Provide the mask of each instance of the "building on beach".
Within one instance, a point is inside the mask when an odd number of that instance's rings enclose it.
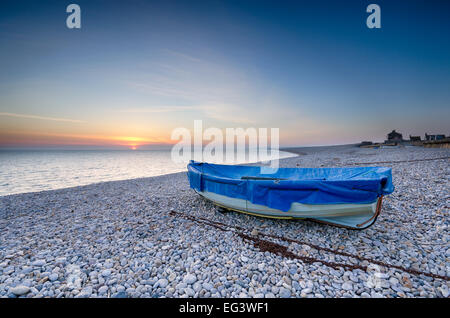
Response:
[[[387,140],[385,140],[385,144],[396,144],[400,142],[403,142],[403,138],[402,134],[397,132],[394,129],[393,131],[387,134]]]
[[[429,134],[425,133],[425,140],[428,141],[433,141],[442,140],[446,138],[445,135],[441,134],[431,135],[427,135]]]
[[[393,130],[387,134],[387,138],[384,143],[368,141],[363,141],[357,146],[364,148],[378,148],[381,146],[399,146],[401,147],[410,145],[415,146],[433,147],[446,148],[450,148],[450,137],[443,134],[428,135],[426,132],[424,140],[419,136],[415,136],[409,135],[409,140],[403,139],[403,135],[395,130]]]

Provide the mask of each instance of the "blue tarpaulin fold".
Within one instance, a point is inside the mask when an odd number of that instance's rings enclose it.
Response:
[[[244,199],[253,203],[284,211],[288,211],[294,202],[306,204],[362,204],[375,202],[379,196],[389,194],[394,191],[391,168],[381,167],[324,168],[279,168],[274,174],[267,174],[261,173],[261,167],[256,166],[222,165],[191,161],[188,165],[188,176],[191,188],[200,192],[206,191],[234,198]]]

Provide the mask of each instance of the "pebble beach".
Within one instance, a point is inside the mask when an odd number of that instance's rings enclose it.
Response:
[[[280,160],[280,167],[318,167],[381,166],[392,167],[395,192],[384,198],[381,213],[374,226],[362,231],[349,230],[304,220],[282,220],[261,218],[234,212],[219,212],[216,207],[190,189],[185,172],[147,178],[107,182],[56,190],[0,196],[0,297],[241,297],[271,298],[276,297],[388,297],[450,297],[450,246],[449,242],[450,182],[450,149],[411,147],[360,148],[353,146],[288,149],[299,156]]]

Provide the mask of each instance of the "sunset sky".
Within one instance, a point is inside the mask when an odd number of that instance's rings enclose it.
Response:
[[[35,147],[84,145],[138,147],[143,145],[171,143],[170,136],[173,129],[179,127],[193,128],[193,120],[202,119],[205,127],[279,127],[281,146],[323,145],[351,143],[363,140],[382,140],[393,128],[407,136],[429,133],[450,134],[450,7],[448,1],[222,1],[3,1],[0,5],[0,147]],[[68,29],[66,8],[71,2],[81,6],[81,29]],[[368,29],[366,8],[372,2],[381,6],[381,29]]]

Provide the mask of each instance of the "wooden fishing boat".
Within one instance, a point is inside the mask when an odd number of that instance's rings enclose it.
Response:
[[[307,219],[353,229],[364,229],[374,224],[381,210],[383,196],[392,193],[394,189],[390,168],[380,167],[324,168],[282,168],[271,170],[266,167],[212,164],[192,161],[188,165],[188,176],[191,188],[205,198],[222,208],[269,218]]]

